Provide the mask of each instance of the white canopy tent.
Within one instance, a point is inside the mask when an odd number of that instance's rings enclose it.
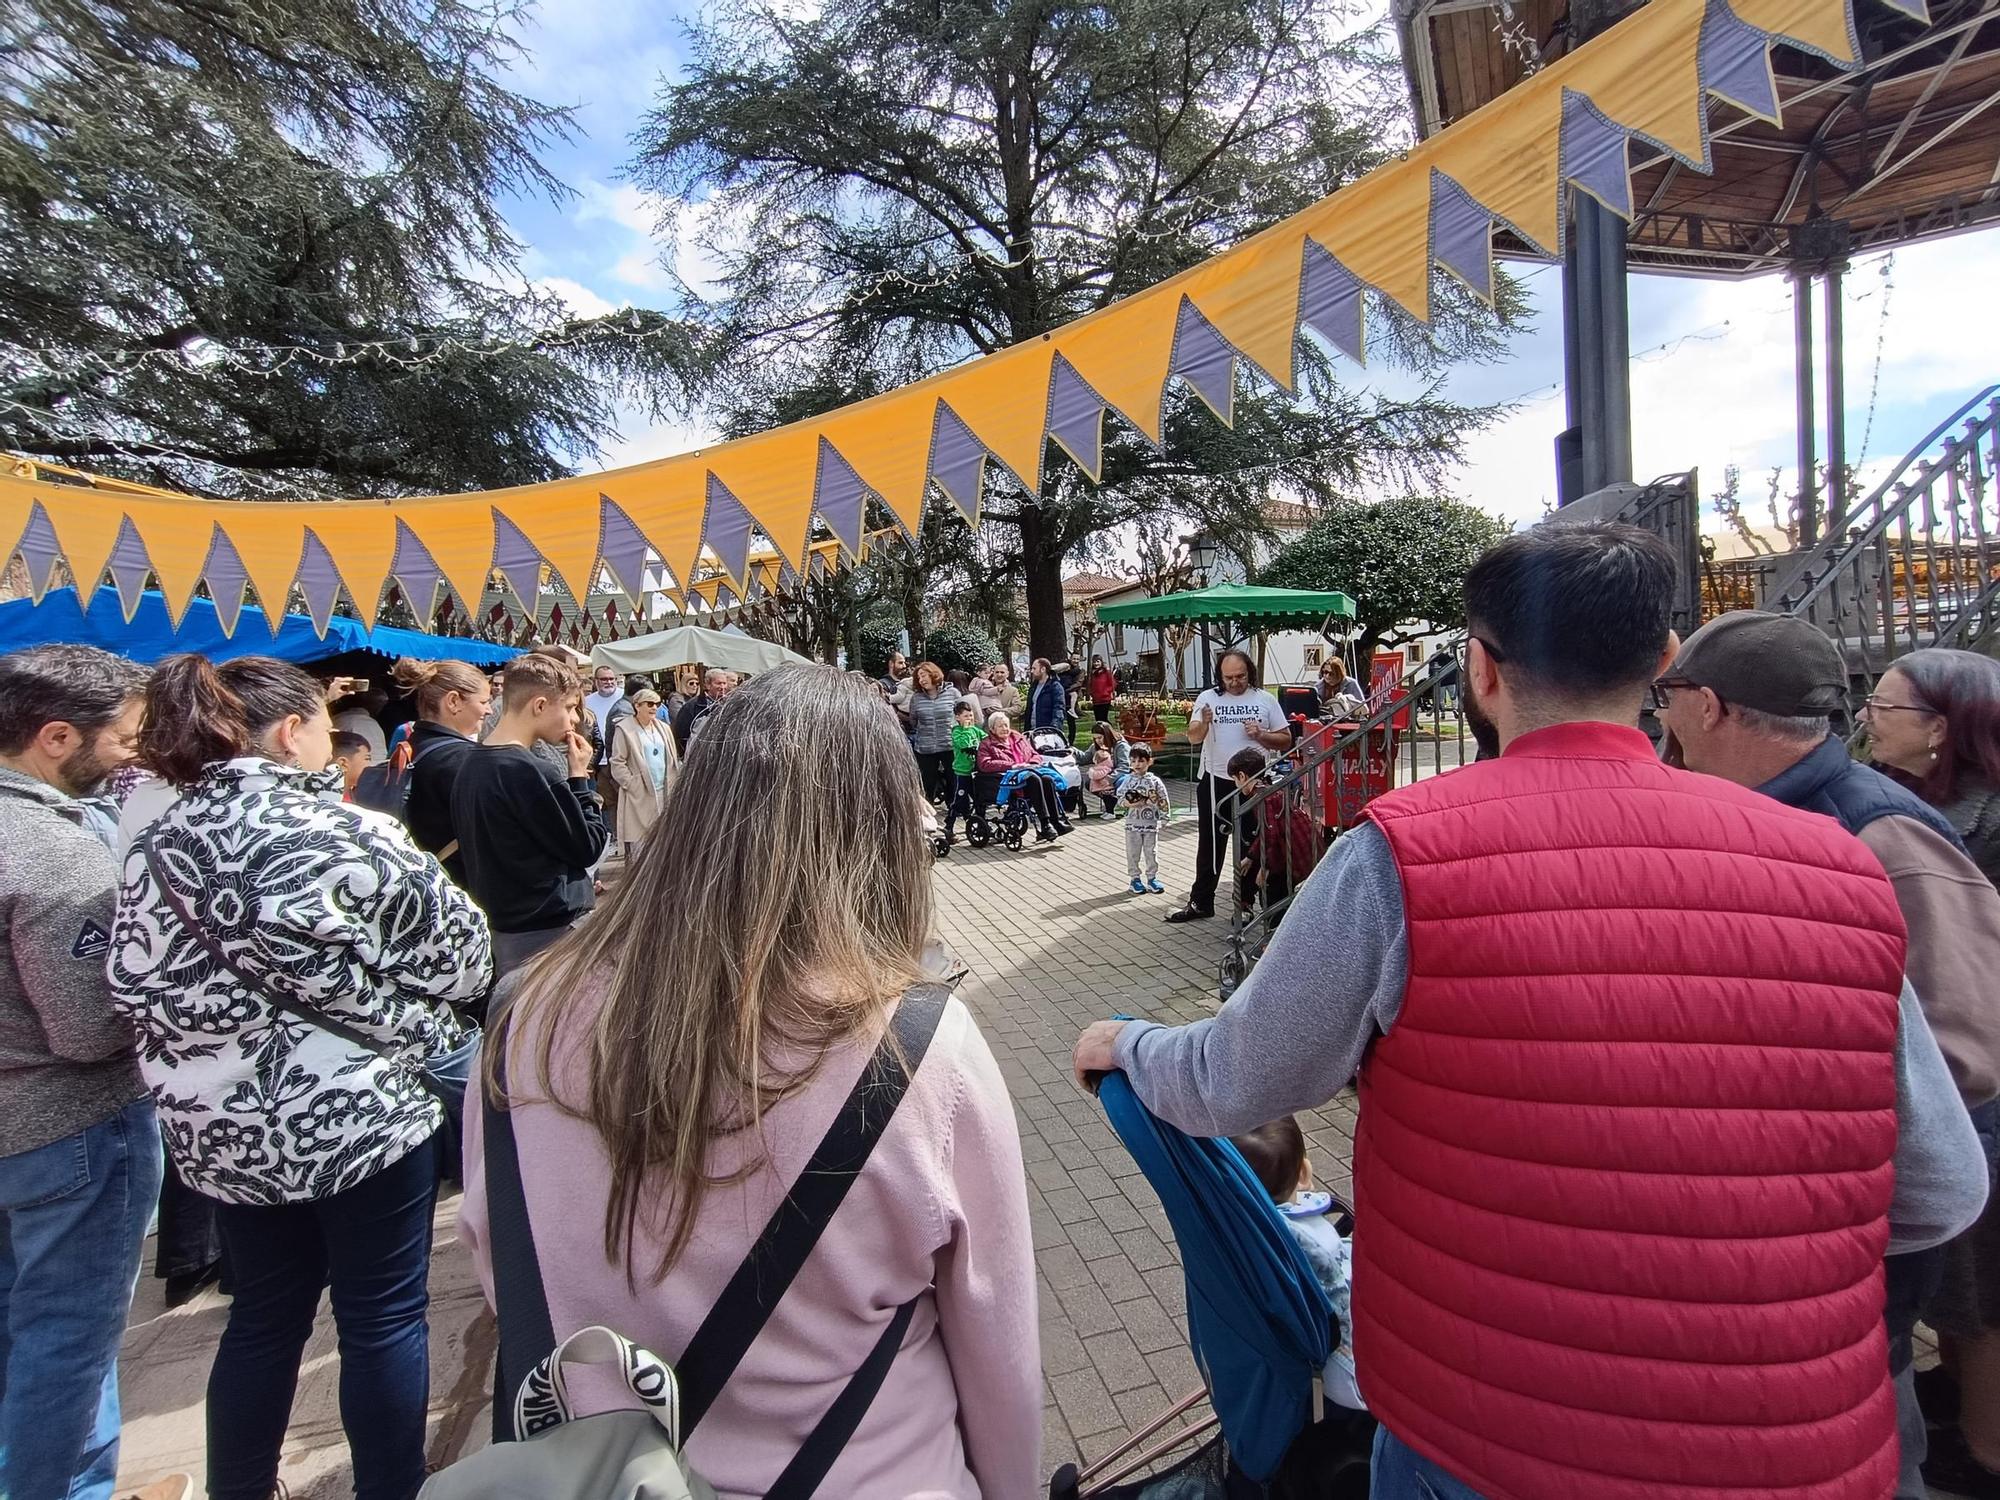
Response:
[[[594,665],[610,667],[622,673],[650,673],[693,664],[745,673],[762,673],[788,663],[810,664],[809,659],[776,644],[735,632],[725,632],[697,626],[683,626],[596,646],[590,655]]]

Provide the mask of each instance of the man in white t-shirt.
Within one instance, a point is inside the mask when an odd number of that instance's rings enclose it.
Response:
[[[1217,662],[1221,687],[1204,690],[1195,702],[1187,730],[1189,741],[1202,747],[1197,789],[1198,854],[1196,875],[1187,905],[1169,914],[1165,921],[1179,923],[1213,916],[1216,884],[1223,865],[1232,860],[1232,812],[1236,788],[1226,769],[1232,756],[1248,746],[1271,752],[1289,749],[1293,740],[1280,704],[1272,694],[1254,686],[1254,664],[1244,651],[1230,649]]]
[[[614,729],[621,720],[634,714],[634,709],[615,669],[600,665],[593,675],[593,691],[584,698],[584,703],[596,720],[599,734],[599,747],[592,772],[599,795],[605,806],[607,820],[615,822],[618,789],[609,767]]]

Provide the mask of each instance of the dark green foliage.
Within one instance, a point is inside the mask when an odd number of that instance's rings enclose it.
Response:
[[[883,389],[1035,336],[1192,265],[1386,161],[1408,141],[1400,74],[1382,29],[1343,36],[1339,7],[1301,0],[830,0],[803,13],[746,0],[721,0],[697,22],[691,61],[641,130],[634,177],[670,198],[702,198],[702,240],[724,266],[723,296],[677,309],[712,337],[718,368],[704,394],[720,414],[819,411],[865,389]],[[1112,419],[1100,488],[1053,452],[1039,497],[992,477],[982,529],[949,587],[975,589],[999,629],[998,580],[1022,587],[1035,651],[1063,652],[1061,570],[1121,527],[1154,544],[1196,526],[1232,534],[1262,530],[1261,504],[1274,497],[1330,504],[1376,486],[1434,485],[1490,411],[1441,400],[1432,381],[1401,399],[1349,385],[1317,351],[1301,349],[1297,399],[1245,381],[1232,430],[1176,390],[1169,393],[1164,455]],[[1432,329],[1378,311],[1370,345],[1387,363],[1434,377],[1449,360],[1491,356],[1521,302],[1504,284],[1497,317],[1440,277]]]
[[[689,336],[654,313],[579,320],[526,284],[498,204],[512,194],[564,195],[536,152],[567,129],[567,113],[516,94],[499,82],[517,15],[504,0],[0,0],[0,360],[0,446],[162,483],[226,494],[399,492],[472,488],[559,477],[610,431],[619,394],[659,405],[693,363]]]
[[[901,621],[892,614],[879,614],[862,621],[858,633],[858,661],[852,664],[872,676],[884,675],[890,653],[898,649],[902,626]]]
[[[1462,591],[1465,575],[1481,552],[1509,531],[1505,522],[1449,497],[1417,495],[1371,503],[1343,505],[1329,512],[1281,550],[1256,581],[1275,587],[1345,591],[1356,599],[1359,631],[1355,653],[1364,663],[1377,643],[1394,644],[1406,638],[1398,627],[1413,626],[1419,632],[1463,627]]]
[[[948,673],[954,669],[975,672],[1000,662],[1002,655],[996,642],[976,626],[950,622],[933,629],[924,640],[923,657],[934,662]]]

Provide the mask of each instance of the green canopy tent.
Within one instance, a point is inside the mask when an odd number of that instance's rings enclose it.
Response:
[[[1171,624],[1241,624],[1254,631],[1321,628],[1331,618],[1355,619],[1357,605],[1345,592],[1300,590],[1222,583],[1210,587],[1101,606],[1095,611],[1099,623],[1155,627]]]
[[[1202,635],[1204,662],[1209,655],[1210,626],[1226,627],[1225,646],[1234,642],[1238,631],[1258,636],[1257,664],[1260,675],[1264,667],[1263,637],[1268,631],[1317,630],[1329,635],[1335,621],[1352,622],[1356,615],[1355,600],[1344,592],[1285,589],[1223,582],[1209,587],[1100,606],[1095,612],[1099,626],[1118,624],[1161,629],[1174,626],[1196,626]]]

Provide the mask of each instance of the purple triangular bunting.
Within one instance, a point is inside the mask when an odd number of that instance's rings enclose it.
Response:
[[[1775,122],[1781,117],[1769,52],[1769,37],[1737,16],[1724,0],[1708,0],[1699,38],[1699,68],[1706,90],[1763,119]]]
[[[1478,204],[1462,187],[1434,168],[1431,175],[1430,227],[1432,259],[1457,276],[1484,300],[1492,299],[1491,214]]]
[[[1560,131],[1560,153],[1564,178],[1592,195],[1608,209],[1629,220],[1633,213],[1625,132],[1605,119],[1584,95],[1568,90],[1563,91]]]
[[[496,536],[491,568],[500,572],[508,587],[527,614],[532,618],[539,611],[542,555],[520,528],[497,509],[492,509]]]
[[[829,567],[826,557],[823,553],[815,553],[811,559],[810,574],[814,580],[821,580],[826,577]]]
[[[146,578],[152,570],[149,553],[131,518],[128,514],[121,519],[121,526],[108,560],[108,568],[119,597],[123,617],[126,623],[130,624],[142,599]]]
[[[442,572],[427,548],[406,523],[399,518],[396,524],[396,542],[389,571],[417,621],[417,628],[427,631],[431,629]]]
[[[850,554],[859,554],[869,489],[853,468],[825,437],[820,437],[815,488],[815,510],[834,536]]]
[[[17,548],[28,570],[31,599],[39,605],[53,581],[55,564],[61,555],[61,547],[51,522],[41,502],[37,500],[33,504],[30,516]],[[87,608],[89,601],[83,584],[79,580],[79,594],[83,606]]]
[[[1364,364],[1365,326],[1364,283],[1321,246],[1308,238],[1304,248],[1299,311],[1299,321],[1357,364]]]
[[[341,587],[341,579],[337,566],[325,545],[309,527],[305,529],[304,548],[296,579],[317,635],[323,639],[329,627],[333,608]]]
[[[748,511],[718,477],[711,473],[707,476],[707,499],[701,541],[730,578],[742,583],[747,568],[749,548],[754,522]]]
[[[969,523],[977,523],[987,450],[958,415],[941,399],[936,403],[928,473]]]
[[[213,526],[210,546],[202,575],[216,609],[218,622],[225,639],[232,638],[240,617],[248,575],[235,546],[218,523]]]
[[[601,496],[600,555],[618,588],[635,602],[646,586],[645,562],[649,547],[647,539],[620,507],[607,496]]]
[[[1235,352],[1188,298],[1182,297],[1168,370],[1170,376],[1180,376],[1225,424],[1233,424]]]
[[[1052,363],[1045,430],[1096,483],[1101,478],[1103,422],[1106,405],[1061,354],[1057,352]]]

